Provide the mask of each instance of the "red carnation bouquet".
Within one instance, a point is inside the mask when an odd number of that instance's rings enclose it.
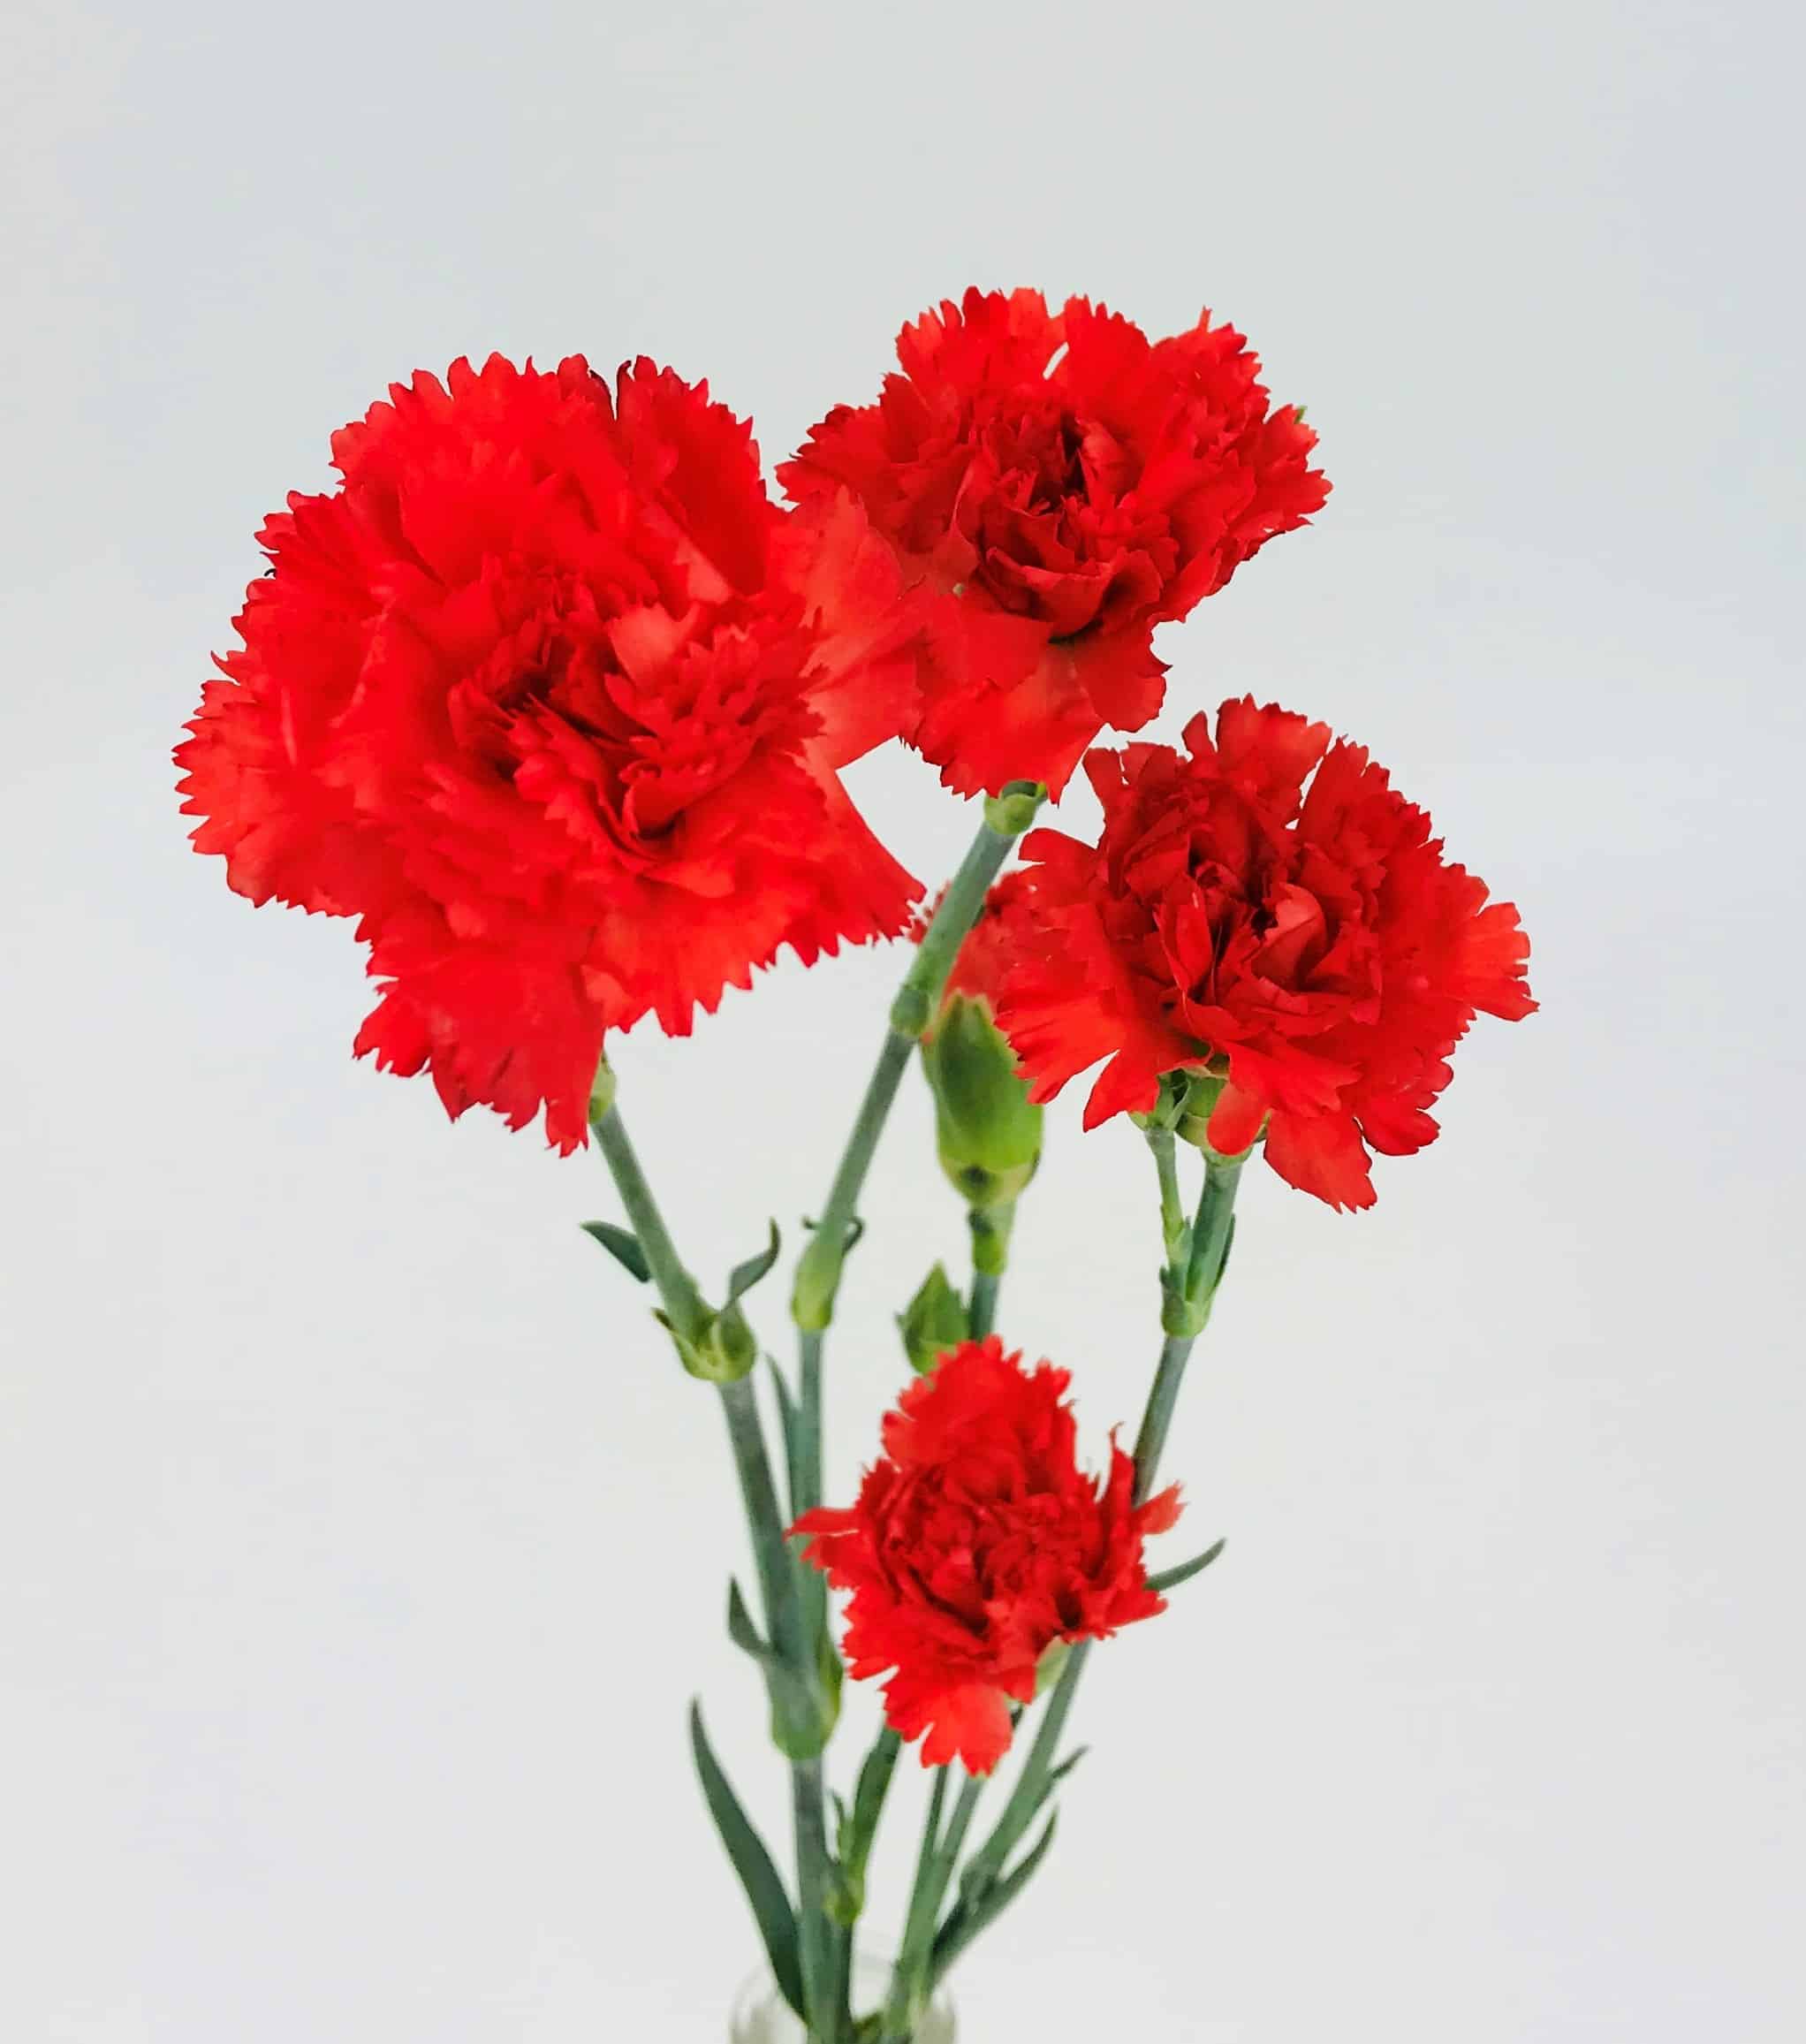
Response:
[[[1087,300],[973,292],[907,326],[876,399],[831,408],[769,493],[748,429],[697,385],[639,359],[608,383],[575,355],[549,372],[492,359],[412,379],[333,438],[336,490],[290,499],[260,535],[268,559],[177,756],[194,840],[240,894],[354,919],[377,995],[354,1047],[397,1074],[429,1073],[448,1113],[483,1105],[566,1152],[595,1144],[625,1211],[588,1232],[655,1296],[677,1362],[725,1411],[756,1593],[730,1586],[728,1629],[756,1668],[794,1816],[788,1870],[755,1827],[692,1712],[700,1783],[763,1943],[767,1979],[737,2035],[831,2044],[919,2044],[952,2035],[942,1984],[1025,1888],[1052,1843],[1069,1725],[1094,1644],[1156,1615],[1222,1547],[1176,1561],[1150,1549],[1180,1517],[1179,1488],[1157,1480],[1188,1363],[1224,1275],[1241,1176],[1259,1156],[1290,1186],[1345,1211],[1373,1204],[1372,1159],[1422,1150],[1457,1045],[1476,1014],[1527,1015],[1526,938],[1362,748],[1298,713],[1245,698],[1189,712],[1181,743],[1096,744],[1155,718],[1168,686],[1151,640],[1327,498],[1301,411],[1272,404],[1243,338],[1211,320],[1163,341]],[[708,1294],[672,1236],[622,1114],[613,1042],[644,1017],[674,1036],[787,948],[808,965],[854,941],[909,945],[879,1055],[792,1283],[796,1367],[764,1369],[749,1295],[777,1263],[779,1237]],[[1094,1068],[1084,1128],[1132,1127],[1151,1158],[1150,1231],[1162,1253],[1155,1367],[1131,1451],[1114,1434],[1089,1466],[1074,1410],[1086,1358],[1028,1362],[998,1330],[1018,1211],[1038,1188],[1046,1102]],[[903,1378],[863,1477],[826,1478],[821,1448],[828,1339],[863,1192],[892,1106],[913,1064],[932,1092],[939,1164],[969,1220],[970,1276],[936,1265],[899,1313],[900,1353],[838,1356],[838,1369]],[[839,770],[885,741],[910,746],[983,810],[970,851],[931,904],[855,809]],[[933,1781],[905,1921],[878,1940],[893,1962],[866,1992],[867,1881],[899,1755],[912,1744]],[[882,1685],[883,1729],[847,1773],[834,1746],[845,1678]],[[1096,841],[1031,824],[1081,763],[1104,810]]]

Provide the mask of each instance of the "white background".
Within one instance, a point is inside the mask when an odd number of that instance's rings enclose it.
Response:
[[[1096,1657],[1055,1858],[958,1980],[969,2038],[1206,2040],[1210,2044],[1789,2044],[1802,2035],[1798,12],[1711,1],[1025,7],[19,1],[3,76],[5,1359],[0,1381],[0,2035],[19,2044],[714,2044],[755,1947],[687,1771],[683,1707],[700,1691],[762,1814],[781,1810],[751,1675],[720,1633],[724,1572],[740,1564],[711,1397],[680,1377],[632,1288],[574,1225],[614,1210],[593,1158],[560,1162],[477,1114],[454,1130],[425,1086],[352,1066],[365,994],[347,926],[253,912],[194,857],[167,755],[288,489],[327,482],[326,440],[416,366],[461,353],[650,351],[755,415],[774,460],[829,403],[876,388],[892,335],[967,283],[1086,291],[1158,332],[1206,302],[1251,333],[1279,397],[1308,402],[1337,490],[1316,529],[1277,543],[1162,648],[1175,663],[1167,730],[1251,689],[1365,740],[1528,922],[1543,1013],[1461,1052],[1441,1140],[1345,1218],[1254,1175],[1234,1270],[1174,1435],[1192,1508],[1171,1554],[1231,1545],[1176,1609]],[[632,1125],[710,1280],[818,1204],[896,955],[778,972],[683,1045],[636,1036],[618,1054]],[[1126,1125],[1081,1138],[1074,1096],[1024,1214],[1005,1330],[1077,1372],[1093,1454],[1134,1418],[1156,1342],[1146,1160]],[[887,1318],[960,1216],[933,1174],[919,1086],[888,1140],[832,1351],[831,1450],[844,1492],[900,1370]],[[891,840],[931,882],[971,827],[900,754],[856,778]],[[878,1920],[894,1921],[907,1826],[890,1840]]]

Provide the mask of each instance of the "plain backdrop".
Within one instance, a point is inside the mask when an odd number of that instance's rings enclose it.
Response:
[[[4,1316],[0,1439],[0,2035],[19,2044],[715,2044],[756,1944],[689,1779],[682,1715],[694,1691],[759,1815],[782,1827],[753,1675],[721,1636],[725,1576],[741,1558],[717,1414],[577,1222],[616,1212],[602,1169],[349,1060],[367,995],[348,926],[244,905],[186,845],[168,760],[285,491],[327,486],[326,437],[398,376],[465,353],[655,354],[754,416],[771,461],[831,402],[873,392],[901,321],[973,281],[1089,293],[1167,332],[1210,305],[1252,334],[1280,399],[1308,402],[1336,492],[1314,529],[1276,543],[1161,647],[1174,666],[1164,733],[1232,692],[1279,698],[1368,741],[1532,931],[1540,1014],[1468,1040],[1431,1151],[1380,1166],[1377,1209],[1347,1218],[1252,1173],[1234,1268],[1172,1439],[1191,1508],[1172,1556],[1227,1534],[1221,1563],[1094,1665],[1055,1858],[957,1981],[967,2037],[1255,2044],[1787,2044],[1802,2036],[1801,835],[1798,11],[1684,0],[1068,7],[542,2],[528,8],[12,0],[0,49],[4,882]],[[709,1280],[818,1204],[900,960],[872,952],[770,976],[679,1045],[638,1032],[618,1049],[625,1106],[694,1261]],[[1006,1290],[1005,1333],[1075,1370],[1088,1450],[1137,1411],[1156,1344],[1152,1189],[1127,1125],[1081,1137],[1076,1095],[1059,1104]],[[846,1491],[902,1372],[889,1315],[962,1231],[913,1076],[882,1153],[831,1356],[831,1466]],[[926,882],[946,873],[974,821],[896,750],[856,770],[858,796]],[[877,1886],[877,1934],[896,1919],[914,1811],[901,1800]],[[770,1341],[785,1334],[778,1282],[754,1300]]]

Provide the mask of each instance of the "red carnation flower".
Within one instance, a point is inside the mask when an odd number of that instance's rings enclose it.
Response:
[[[877,404],[831,411],[779,478],[800,503],[851,490],[897,555],[921,607],[920,710],[907,735],[960,793],[999,792],[1012,779],[1043,780],[1057,794],[1100,729],[1136,730],[1161,707],[1165,667],[1150,650],[1153,626],[1185,616],[1271,536],[1301,525],[1326,500],[1328,483],[1308,461],[1316,439],[1294,408],[1272,409],[1242,335],[1203,318],[1191,331],[1152,344],[1133,323],[1077,298],[1052,315],[1036,291],[983,294],[974,289],[903,330],[897,346],[903,375],[889,376]]]
[[[429,1068],[450,1113],[488,1103],[518,1128],[545,1106],[549,1138],[566,1151],[580,1144],[603,1034],[650,1013],[674,1033],[789,944],[803,959],[903,928],[914,886],[856,815],[831,769],[898,728],[913,675],[899,650],[895,562],[849,504],[786,515],[767,496],[747,428],[695,387],[642,360],[620,372],[615,393],[576,356],[548,374],[492,357],[480,371],[459,361],[444,385],[423,372],[332,440],[342,485],[327,497],[292,496],[259,536],[272,564],[237,619],[244,647],[226,657],[178,755],[198,850],[223,854],[238,893],[358,919],[383,995],[355,1046],[404,1075]]]
[[[812,1537],[805,1557],[851,1593],[845,1645],[855,1679],[893,1669],[884,1690],[887,1721],[907,1740],[926,1733],[921,1758],[929,1766],[960,1759],[975,1775],[991,1770],[1011,1744],[1010,1700],[1032,1702],[1040,1658],[1053,1643],[1102,1637],[1165,1607],[1149,1585],[1142,1555],[1144,1536],[1169,1529],[1179,1515],[1176,1486],[1138,1508],[1133,1505],[1134,1463],[1112,1442],[1110,1476],[1096,1487],[1077,1470],[1074,1416],[1062,1401],[1069,1374],[1043,1363],[1030,1372],[993,1337],[952,1349],[931,1374],[911,1384],[884,1423],[884,1457],[867,1473],[852,1509],[816,1508],[793,1531]]]
[[[1372,1204],[1369,1151],[1415,1152],[1438,1133],[1427,1110],[1451,1078],[1446,1060],[1478,1010],[1514,1021],[1534,1010],[1524,976],[1529,946],[1512,905],[1488,902],[1485,885],[1445,860],[1426,814],[1402,800],[1366,752],[1301,717],[1245,699],[1221,707],[1214,744],[1203,715],[1186,728],[1189,756],[1149,743],[1090,754],[1086,767],[1105,811],[1096,847],[1049,830],[1031,835],[1030,933],[1017,949],[998,1014],[1040,1099],[1051,1098],[1074,1075],[1107,1057],[1084,1113],[1088,1128],[1119,1112],[1152,1110],[1163,1073],[1196,1068],[1226,1079],[1208,1121],[1208,1142],[1225,1154],[1245,1151],[1265,1127],[1265,1156],[1286,1180],[1340,1208]]]

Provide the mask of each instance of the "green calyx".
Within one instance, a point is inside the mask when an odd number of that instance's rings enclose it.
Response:
[[[931,1372],[944,1353],[957,1347],[968,1337],[969,1326],[965,1303],[949,1279],[943,1265],[937,1261],[896,1323],[910,1364],[919,1375]]]
[[[670,1335],[685,1370],[694,1378],[717,1385],[735,1384],[750,1374],[758,1358],[757,1341],[738,1302],[732,1301],[690,1331],[681,1330],[666,1312],[655,1308],[655,1316]]]
[[[588,1106],[588,1121],[593,1126],[603,1120],[613,1106],[616,1099],[618,1088],[616,1075],[604,1058],[599,1062],[592,1083]]]
[[[1228,1083],[1227,1074],[1202,1067],[1169,1072],[1162,1081],[1162,1101],[1154,1119],[1172,1129],[1175,1136],[1212,1159],[1227,1159],[1209,1140],[1209,1122]]]
[[[999,795],[987,797],[984,806],[985,820],[991,831],[1000,836],[1013,838],[1027,831],[1047,792],[1043,783],[1020,781],[1009,783]]]
[[[1057,1684],[1065,1668],[1071,1651],[1070,1644],[1063,1639],[1055,1639],[1042,1653],[1036,1668],[1036,1696],[1037,1699],[1045,1695]]]
[[[1028,1084],[1018,1075],[1015,1055],[983,999],[957,993],[949,997],[922,1048],[922,1066],[935,1098],[937,1148],[944,1172],[971,1208],[987,1209],[1010,1205],[1030,1182],[1038,1164],[1043,1144],[1043,1110],[1029,1099]]]

